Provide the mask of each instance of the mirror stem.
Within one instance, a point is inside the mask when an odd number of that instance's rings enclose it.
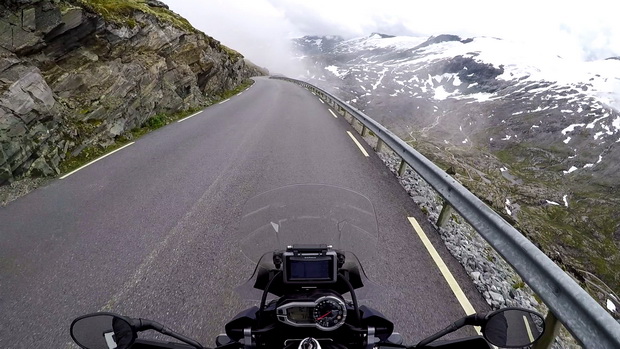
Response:
[[[486,322],[487,314],[476,314],[478,313],[467,316],[463,320],[465,321],[464,325],[477,326],[483,326]]]
[[[423,347],[432,342],[444,336],[449,333],[453,332],[461,328],[466,325],[468,321],[473,321],[469,318],[475,317],[476,314],[466,317],[462,318],[453,323],[441,331],[423,340],[416,345],[416,347]]]
[[[198,349],[205,349],[202,345],[196,341],[177,333],[159,323],[155,321],[144,319],[135,320],[134,325],[137,331],[154,330],[165,335],[169,336],[181,341],[194,347]]]

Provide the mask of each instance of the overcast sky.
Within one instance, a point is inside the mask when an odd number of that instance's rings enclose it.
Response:
[[[612,56],[620,56],[620,20],[618,16],[617,0],[577,0],[573,1],[537,0],[506,1],[496,0],[441,1],[435,0],[418,1],[412,0],[163,0],[174,11],[186,18],[197,28],[243,54],[255,63],[268,68],[273,72],[290,73],[285,67],[290,64],[288,44],[292,38],[308,35],[340,35],[346,38],[366,36],[374,32],[398,35],[428,36],[442,34],[455,34],[463,37],[478,36],[491,36],[506,39],[531,42],[534,47],[548,48],[566,59],[585,60],[603,59]]]

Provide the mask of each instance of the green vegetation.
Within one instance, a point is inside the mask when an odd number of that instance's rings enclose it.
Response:
[[[237,94],[250,87],[254,82],[250,79],[247,79],[239,85],[234,89],[227,91],[224,92],[221,97],[221,100],[227,99]]]
[[[572,154],[566,153],[567,149],[550,146],[545,149],[523,142],[491,152],[487,149],[465,150],[458,147],[435,143],[420,134],[414,134],[408,143],[444,169],[453,166],[457,171],[456,179],[526,236],[562,268],[578,278],[582,277],[580,270],[591,272],[600,278],[616,293],[620,293],[620,228],[620,199],[609,193],[617,193],[618,185],[606,182],[606,177],[594,178],[590,175],[576,173],[567,177],[561,172],[567,168],[563,161]],[[510,217],[505,213],[505,201],[506,197],[520,206]],[[555,201],[560,205],[547,204],[544,199]],[[500,167],[509,167],[509,172],[499,172]],[[568,208],[561,200],[567,194]]]
[[[240,53],[224,45],[220,44],[220,49],[224,51],[232,61],[236,61],[239,59],[243,58],[243,55]]]
[[[87,147],[82,150],[77,156],[72,156],[71,157],[69,153],[65,161],[62,162],[59,167],[61,174],[65,174],[70,172],[104,155],[121,147],[130,142],[127,140],[122,140],[124,141],[119,141],[107,147],[93,146]]]
[[[121,25],[125,25],[131,28],[133,28],[139,25],[135,16],[135,12],[141,12],[156,17],[161,23],[168,23],[182,30],[192,33],[199,32],[186,19],[169,10],[159,7],[153,7],[148,5],[145,0],[68,0],[75,4],[83,7],[101,15],[107,21]],[[218,49],[226,54],[232,62],[243,58],[242,54],[222,44],[213,38],[207,37],[210,42],[211,47]],[[60,7],[64,9],[72,8],[72,5],[62,3]]]
[[[196,29],[185,19],[171,11],[164,8],[148,6],[145,0],[74,0],[72,1],[92,11],[100,14],[108,21],[132,27],[136,27],[137,23],[133,15],[136,10],[154,16],[163,22],[171,24],[183,30],[196,33]]]
[[[209,106],[231,97],[241,92],[249,87],[254,83],[253,80],[247,79],[234,89],[224,92],[221,97],[216,98],[206,105],[171,114],[158,114],[148,119],[140,126],[115,139],[113,143],[105,147],[97,145],[88,146],[81,150],[77,156],[71,156],[70,152],[59,167],[62,175],[72,171],[105,154],[115,150],[148,133],[193,114]],[[83,122],[79,122],[76,127],[80,135],[85,135],[93,134],[96,129],[102,125],[102,121],[98,120],[90,120]]]
[[[517,281],[512,285],[513,289],[520,289],[525,287],[525,282],[521,280]]]

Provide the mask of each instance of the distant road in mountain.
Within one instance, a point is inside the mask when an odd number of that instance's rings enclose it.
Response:
[[[378,248],[380,257],[375,265],[366,266],[371,277],[385,288],[387,303],[382,311],[410,341],[419,340],[464,315],[464,311],[406,217],[416,217],[476,309],[484,312],[488,308],[458,263],[450,256],[424,216],[386,167],[342,117],[336,118],[316,96],[294,84],[259,77],[253,87],[225,102],[212,106],[195,116],[142,137],[133,144],[61,180],[57,180],[0,209],[0,324],[0,348],[68,347],[70,320],[84,313],[106,310],[157,320],[207,345],[213,345],[214,336],[224,330],[223,325],[245,306],[231,290],[250,276],[253,268],[241,253],[238,241],[241,210],[246,200],[262,192],[290,184],[317,183],[345,187],[367,196],[375,206],[380,232]],[[370,155],[366,157],[346,132],[351,131]]]

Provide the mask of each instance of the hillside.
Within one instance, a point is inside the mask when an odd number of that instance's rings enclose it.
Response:
[[[242,55],[192,27],[187,21],[169,10],[164,3],[153,0],[8,0],[0,3],[0,184],[10,182],[21,176],[52,176],[59,173],[62,163],[90,149],[104,147],[131,136],[130,132],[161,116],[200,108],[237,86],[250,76],[261,75],[266,73],[245,60]]]
[[[307,75],[300,77],[331,91],[377,120],[444,168],[454,167],[460,181],[522,231],[551,257],[596,294],[605,287],[597,278],[601,279],[616,292],[620,293],[620,170],[618,161],[620,154],[620,61],[613,59],[591,62],[572,62],[553,54],[551,49],[544,50],[523,44],[487,37],[465,39],[452,35],[432,37],[396,37],[380,33],[347,41],[338,37],[306,37],[294,40],[299,60],[307,67]]]

